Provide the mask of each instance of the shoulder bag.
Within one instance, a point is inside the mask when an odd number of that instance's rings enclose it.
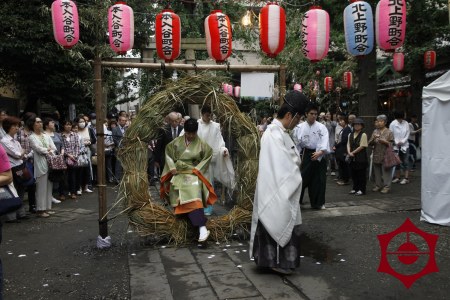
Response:
[[[89,165],[89,159],[87,153],[88,152],[82,151],[84,152],[80,152],[77,159],[77,166],[80,167],[85,167]]]
[[[399,157],[394,151],[392,145],[390,145],[386,148],[383,162],[383,166],[385,169],[389,169],[400,164],[401,162],[400,158]]]
[[[47,155],[46,156],[47,161],[49,169],[52,170],[65,170],[67,169],[67,165],[65,161],[64,156],[61,154],[49,154]]]
[[[14,211],[18,209],[22,206],[22,200],[17,196],[17,192],[11,182],[9,185],[1,186],[0,189],[0,215],[4,215]]]
[[[11,168],[14,180],[19,184],[23,186],[27,186],[31,185],[35,182],[34,177],[34,171],[32,165],[32,163],[27,161],[18,166],[14,167]]]

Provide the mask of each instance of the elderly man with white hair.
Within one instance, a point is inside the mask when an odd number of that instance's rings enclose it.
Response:
[[[165,162],[164,157],[165,149],[167,144],[168,144],[177,137],[179,136],[183,129],[183,128],[180,124],[179,113],[175,112],[170,112],[166,118],[168,124],[159,132],[158,137],[157,143],[155,151],[155,166],[158,168],[163,167]]]

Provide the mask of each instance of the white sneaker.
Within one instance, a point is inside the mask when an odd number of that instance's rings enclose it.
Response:
[[[322,210],[326,209],[325,205],[323,205],[319,208]]]
[[[392,183],[396,183],[400,182],[400,179],[398,178],[394,178],[392,181]]]
[[[359,196],[364,195],[362,191],[358,191],[354,194],[357,196]]]
[[[93,191],[87,188],[83,191],[86,193],[92,193]]]
[[[78,195],[82,195],[82,190],[81,189],[77,191],[76,194]]]
[[[330,172],[332,173],[329,175],[334,176],[337,174],[335,172]]]
[[[354,190],[352,190],[348,193],[351,194],[355,194],[357,192]]]
[[[401,180],[400,183],[402,185],[408,184],[409,182],[410,181],[406,178],[405,178]]]
[[[57,199],[53,198],[52,199],[52,203],[58,204],[62,202],[61,201]]]

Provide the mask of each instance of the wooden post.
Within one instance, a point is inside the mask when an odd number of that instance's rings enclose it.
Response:
[[[94,62],[94,83],[95,105],[97,123],[96,121],[97,143],[97,178],[99,209],[99,234],[104,240],[108,235],[107,216],[105,216],[107,212],[106,194],[105,175],[105,166],[104,143],[104,130],[103,125],[105,118],[105,106],[103,102],[102,85],[102,68],[101,59],[98,55]]]
[[[286,65],[282,64],[281,64],[279,68],[279,77],[280,93],[279,102],[280,108],[284,101],[284,97],[286,93]]]

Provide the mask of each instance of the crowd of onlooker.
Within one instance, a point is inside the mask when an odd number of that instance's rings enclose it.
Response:
[[[12,171],[14,187],[21,199],[28,199],[28,213],[36,214],[36,216],[45,218],[53,214],[52,205],[71,199],[76,199],[87,193],[92,193],[96,182],[97,140],[96,128],[97,120],[95,113],[85,114],[80,114],[73,119],[62,119],[58,111],[41,117],[31,112],[24,113],[19,116],[13,116],[2,110],[0,114],[0,147],[5,150],[6,156]],[[120,163],[115,156],[115,151],[119,147],[124,133],[129,124],[129,115],[122,110],[118,115],[108,115],[107,119],[103,120],[105,156],[105,175],[109,183],[117,184],[122,176],[122,169]],[[18,222],[29,217],[24,205],[18,210],[8,214],[4,217],[6,222]],[[48,159],[58,155],[65,166],[63,170],[54,169]],[[31,174],[31,180],[24,180],[24,174]]]
[[[374,129],[372,133],[365,132],[365,121],[352,113],[348,114],[341,113],[333,114],[326,112],[319,113],[316,120],[325,126],[328,132],[329,144],[329,149],[324,157],[327,161],[327,175],[335,176],[334,180],[338,186],[352,185],[349,193],[357,196],[366,194],[367,179],[373,185],[372,192],[390,193],[391,185],[397,183],[404,185],[410,183],[410,173],[416,171],[416,163],[420,158],[420,136],[421,130],[416,114],[406,121],[404,112],[396,110],[391,117],[392,121],[384,114],[377,116],[374,121]],[[400,163],[393,167],[386,167],[385,162],[386,151],[392,151],[398,156]],[[270,123],[270,117],[262,117],[257,127],[261,135]],[[301,116],[299,124],[305,122],[305,117]]]

